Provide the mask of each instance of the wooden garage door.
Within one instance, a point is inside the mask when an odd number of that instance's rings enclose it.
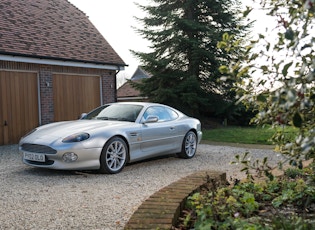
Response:
[[[0,71],[0,145],[18,143],[19,139],[28,132],[39,125],[38,100],[37,75],[36,73]]]
[[[81,76],[67,75],[55,74],[53,77],[53,83],[54,105],[54,121],[70,120],[77,119],[82,113],[87,112],[101,105],[100,82],[100,77],[92,76]]]

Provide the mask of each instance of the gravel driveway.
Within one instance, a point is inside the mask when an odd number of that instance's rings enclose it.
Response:
[[[234,159],[234,155],[246,152],[246,148],[200,144],[197,153],[193,159],[187,160],[171,157],[142,162],[127,166],[121,173],[114,175],[104,175],[91,172],[56,171],[34,168],[22,164],[17,145],[5,146],[0,146],[0,229],[110,229],[122,229],[133,213],[142,202],[159,189],[183,177],[199,170],[214,170],[226,172],[228,177],[240,177],[238,168],[229,164]],[[276,152],[266,149],[248,149],[252,154],[253,158],[268,156],[273,162],[278,161]]]

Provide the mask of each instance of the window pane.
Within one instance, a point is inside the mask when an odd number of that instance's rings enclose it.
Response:
[[[166,109],[169,114],[171,118],[171,120],[174,120],[178,118],[178,115],[174,110],[170,109],[166,108],[168,109]]]
[[[160,122],[161,121],[167,121],[171,120],[170,114],[165,110],[165,108],[158,106],[151,106],[153,107],[149,107],[144,114],[144,119],[148,119],[146,118],[151,115],[153,116],[157,116]]]

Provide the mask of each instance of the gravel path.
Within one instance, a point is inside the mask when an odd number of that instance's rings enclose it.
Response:
[[[22,164],[17,145],[5,146],[0,146],[0,229],[39,229],[122,229],[133,213],[142,202],[159,189],[183,177],[199,170],[214,170],[226,172],[228,177],[240,177],[238,168],[229,164],[234,159],[234,155],[246,152],[246,148],[200,144],[197,153],[193,159],[185,160],[174,157],[169,157],[128,165],[121,173],[114,175],[104,175],[90,172],[57,171],[34,168]],[[277,154],[270,150],[264,149],[248,149],[252,154],[252,158],[262,158],[266,156],[274,162],[278,160]]]

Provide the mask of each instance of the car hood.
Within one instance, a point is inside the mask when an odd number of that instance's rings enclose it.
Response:
[[[78,120],[74,121],[69,121],[52,123],[50,124],[41,126],[37,128],[35,132],[30,135],[35,136],[42,137],[47,136],[59,138],[64,138],[70,135],[82,132],[86,132],[89,133],[97,129],[106,129],[117,128],[120,126],[127,126],[133,123],[128,122],[118,121],[117,121],[90,120]]]

